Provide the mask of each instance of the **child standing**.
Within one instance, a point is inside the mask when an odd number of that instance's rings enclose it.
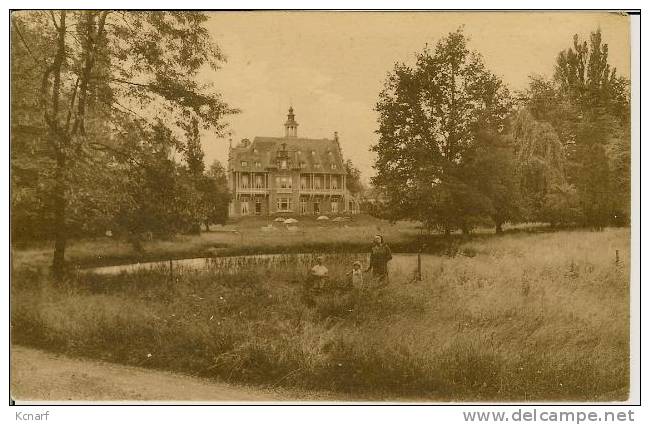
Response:
[[[353,263],[353,269],[346,274],[351,277],[352,286],[355,288],[361,288],[363,285],[363,276],[362,265],[358,260]]]

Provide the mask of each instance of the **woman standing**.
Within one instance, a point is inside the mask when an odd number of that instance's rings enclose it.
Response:
[[[372,247],[371,248],[369,266],[366,271],[372,271],[372,276],[379,284],[379,286],[384,286],[388,284],[388,263],[392,258],[392,254],[390,248],[384,241],[382,235],[375,235]]]

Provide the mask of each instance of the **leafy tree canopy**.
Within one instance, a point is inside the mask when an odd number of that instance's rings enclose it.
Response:
[[[503,129],[511,104],[509,92],[500,79],[486,68],[479,53],[468,50],[466,37],[460,29],[439,40],[434,49],[427,47],[417,55],[415,65],[397,64],[388,76],[376,107],[379,114],[379,142],[372,148],[378,155],[376,163],[377,174],[372,183],[386,195],[386,214],[393,218],[412,218],[449,230],[456,228],[470,229],[480,218],[490,214],[490,201],[471,182],[467,175],[467,163],[477,146],[477,132],[500,133]]]

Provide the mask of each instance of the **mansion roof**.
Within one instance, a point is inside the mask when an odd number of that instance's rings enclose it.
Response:
[[[230,171],[262,172],[280,170],[286,164],[286,170],[299,170],[306,173],[317,173],[344,174],[345,172],[339,144],[336,139],[315,139],[292,137],[255,137],[251,143],[243,143],[231,149],[228,166]]]

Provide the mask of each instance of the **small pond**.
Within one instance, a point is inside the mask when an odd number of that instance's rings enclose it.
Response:
[[[316,256],[321,255],[325,258],[325,265],[333,263],[360,261],[367,267],[368,259],[368,254],[310,254],[268,254],[222,257],[208,257],[136,263],[83,269],[82,272],[89,272],[98,274],[113,275],[124,273],[131,273],[144,270],[179,269],[206,270],[216,268],[222,268],[233,272],[242,268],[255,267],[281,268],[285,265],[303,265],[306,269],[314,265]],[[415,270],[417,266],[417,254],[393,254],[393,260],[388,264],[391,270],[398,268],[406,270],[410,269]],[[422,254],[422,263],[430,263],[436,256]]]

